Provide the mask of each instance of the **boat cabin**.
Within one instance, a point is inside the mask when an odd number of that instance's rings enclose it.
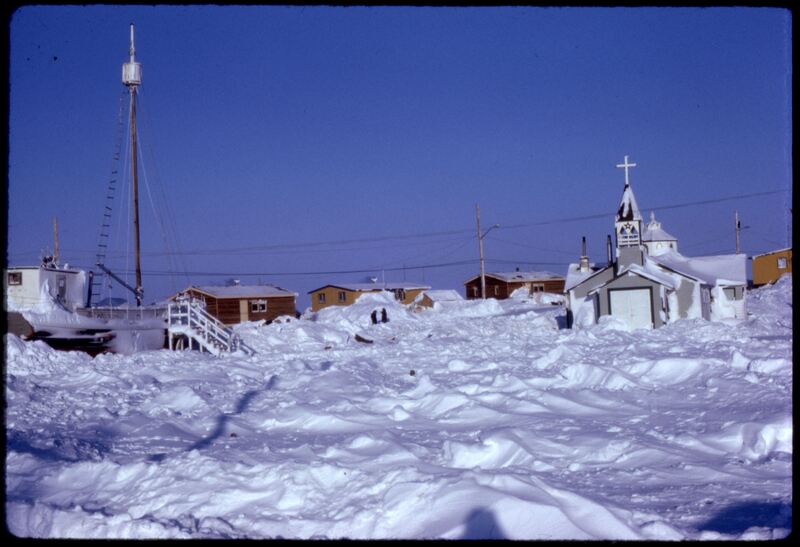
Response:
[[[4,279],[6,299],[6,310],[11,311],[31,309],[44,302],[51,299],[60,303],[66,308],[72,311],[85,305],[86,299],[86,271],[70,268],[67,263],[62,267],[52,263],[49,265],[7,268],[4,272]]]

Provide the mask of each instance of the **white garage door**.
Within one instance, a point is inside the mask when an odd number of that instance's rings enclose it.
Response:
[[[650,289],[630,289],[628,290],[610,290],[610,314],[623,320],[632,328],[653,328],[653,321],[651,309]]]

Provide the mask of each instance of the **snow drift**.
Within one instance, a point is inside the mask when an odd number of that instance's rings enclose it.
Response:
[[[749,293],[748,320],[737,322],[677,321],[654,331],[630,331],[608,321],[576,331],[563,330],[563,308],[526,299],[455,302],[414,313],[382,294],[368,295],[349,308],[330,307],[300,319],[286,318],[271,324],[245,323],[235,329],[258,354],[222,356],[162,350],[126,356],[56,352],[43,344],[6,335],[6,525],[15,536],[45,538],[270,538],[771,539],[785,537],[791,531],[792,481],[792,287],[790,278]],[[388,323],[371,324],[370,313],[386,308]]]

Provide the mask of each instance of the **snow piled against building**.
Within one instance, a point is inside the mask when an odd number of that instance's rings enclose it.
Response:
[[[522,299],[471,301],[415,312],[380,294],[366,295],[351,307],[329,307],[300,319],[284,318],[269,325],[252,322],[235,327],[246,343],[259,351],[254,356],[155,351],[126,356],[56,352],[44,344],[6,335],[6,525],[17,536],[43,538],[346,538],[738,540],[784,538],[792,529],[792,283],[789,277],[748,293],[748,318],[740,322],[680,320],[656,330],[629,330],[612,318],[576,331],[563,329],[563,308]],[[388,322],[372,325],[370,313],[386,309]]]

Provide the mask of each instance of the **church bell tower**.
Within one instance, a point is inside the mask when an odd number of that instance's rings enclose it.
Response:
[[[642,218],[629,181],[629,169],[637,165],[634,163],[630,163],[626,154],[623,164],[617,164],[617,167],[625,169],[625,184],[621,201],[615,217],[615,228],[617,252],[617,270],[633,262],[643,265],[642,239]]]

